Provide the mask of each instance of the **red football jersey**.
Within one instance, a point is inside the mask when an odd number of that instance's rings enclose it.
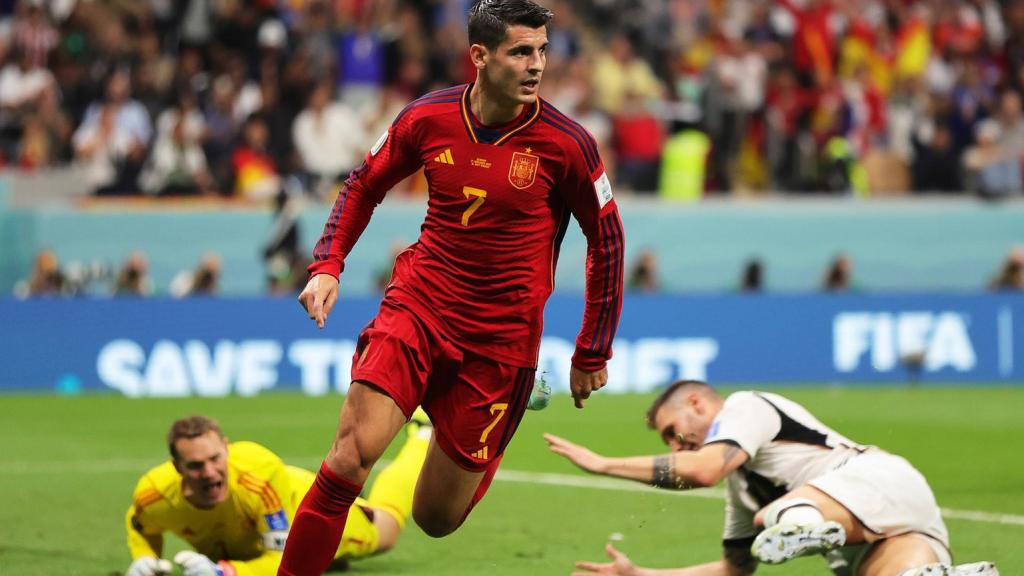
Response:
[[[483,126],[472,114],[469,105],[470,84],[430,93],[407,106],[344,184],[316,248],[310,272],[340,275],[346,257],[388,190],[422,166],[429,186],[428,208],[418,241],[399,257],[385,297],[439,322],[460,346],[503,362],[520,366],[536,367],[543,322],[543,308],[552,290],[559,248],[572,214],[587,238],[586,301],[582,328],[577,339],[573,364],[589,372],[605,367],[620,315],[623,278],[624,231],[595,142],[586,130],[541,99],[525,107],[517,119],[498,126]]]

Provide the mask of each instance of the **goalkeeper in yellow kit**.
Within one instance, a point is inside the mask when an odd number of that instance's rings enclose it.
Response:
[[[125,576],[162,576],[174,569],[168,560],[161,560],[164,532],[171,532],[190,544],[195,550],[179,552],[174,558],[185,576],[272,576],[276,573],[294,512],[317,476],[312,472],[285,464],[277,455],[257,443],[241,441],[229,444],[216,421],[199,415],[175,421],[167,435],[171,460],[150,470],[139,481],[126,516],[128,544],[133,560]],[[394,461],[379,474],[366,500],[358,498],[348,518],[332,567],[343,567],[347,561],[387,551],[393,547],[410,513],[416,480],[425,457],[431,430],[428,422],[415,417],[408,425],[407,440]]]

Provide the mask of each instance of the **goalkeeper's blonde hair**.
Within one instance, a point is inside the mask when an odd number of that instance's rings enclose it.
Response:
[[[224,435],[217,421],[207,417],[198,415],[194,415],[174,421],[168,433],[167,439],[169,451],[173,459],[177,460],[179,456],[175,446],[177,440],[197,438],[210,432],[214,432],[223,440]]]

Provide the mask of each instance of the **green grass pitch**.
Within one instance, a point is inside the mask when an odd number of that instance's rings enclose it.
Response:
[[[281,393],[249,398],[157,400],[133,400],[108,395],[72,397],[5,396],[0,399],[3,448],[0,463],[0,493],[5,495],[0,516],[0,576],[121,575],[129,563],[122,519],[138,475],[165,458],[164,434],[172,419],[194,412],[218,417],[230,438],[258,440],[290,462],[315,469],[333,436],[340,396],[313,398]],[[723,504],[718,498],[680,497],[676,494],[536,483],[539,472],[589,478],[547,450],[540,433],[550,431],[614,456],[662,451],[655,434],[643,428],[643,415],[652,395],[609,396],[598,393],[581,412],[572,408],[570,398],[556,395],[547,411],[527,414],[502,467],[516,473],[495,482],[486,498],[456,535],[436,541],[426,537],[412,523],[393,553],[352,564],[352,573],[445,575],[568,574],[577,559],[603,560],[603,546],[612,534],[621,535],[617,545],[641,565],[663,568],[718,559]],[[876,388],[787,388],[779,391],[807,406],[823,421],[856,440],[877,445],[907,457],[927,476],[946,514],[954,549],[959,561],[996,560],[1005,576],[1024,575],[1024,464],[1020,458],[1024,436],[1024,388],[935,387],[916,389]],[[763,575],[807,575],[828,573],[822,560],[813,557],[779,567],[760,569]],[[968,512],[989,513],[982,519],[964,519]],[[171,540],[170,551],[180,549],[182,543]]]

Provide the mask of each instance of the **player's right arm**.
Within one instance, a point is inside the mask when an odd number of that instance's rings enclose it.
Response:
[[[155,487],[147,475],[140,479],[133,493],[133,500],[126,513],[125,520],[128,547],[133,559],[145,556],[159,558],[163,548],[163,528],[146,514],[146,508],[162,500],[163,496]]]
[[[696,451],[672,452],[662,455],[623,457],[605,457],[577,444],[551,434],[545,434],[544,438],[553,452],[566,458],[586,472],[637,481],[660,488],[675,489],[686,489],[713,486],[746,462],[748,458],[744,451],[732,443],[719,443],[705,446]]]
[[[366,156],[363,164],[351,173],[339,192],[322,234],[313,251],[313,263],[308,267],[311,279],[298,298],[311,317],[321,329],[337,298],[338,282],[344,267],[345,259],[368,224],[374,210],[393,186],[411,174],[422,165],[418,152],[418,134],[414,123],[417,113],[403,113],[380,138]],[[320,276],[330,276],[333,280]]]
[[[132,502],[125,515],[127,542],[132,561],[126,572],[126,576],[161,576],[167,573],[168,566],[158,563],[163,549],[163,528],[153,519],[146,514],[146,508],[160,501],[164,497],[155,488],[147,475],[140,479],[135,489]]]

